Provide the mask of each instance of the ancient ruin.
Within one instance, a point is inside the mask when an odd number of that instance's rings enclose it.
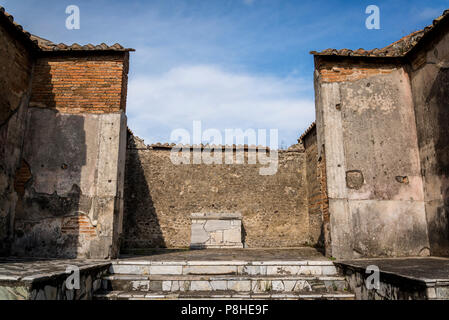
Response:
[[[97,299],[168,298],[167,294],[186,294],[199,291],[197,298],[211,297],[211,291],[227,292],[220,297],[260,298],[353,299],[449,298],[449,280],[441,283],[442,275],[438,273],[432,283],[431,268],[421,267],[435,264],[434,270],[449,270],[449,260],[434,257],[449,257],[449,39],[449,10],[429,26],[382,49],[366,50],[331,49],[314,53],[315,66],[316,120],[300,137],[297,144],[279,152],[279,166],[276,175],[259,175],[259,164],[227,165],[187,164],[175,165],[169,160],[173,144],[147,145],[127,128],[126,101],[130,49],[121,46],[56,44],[24,31],[4,9],[0,9],[0,258],[0,299],[92,299],[97,291]],[[401,281],[386,282],[382,289],[374,292],[363,287],[365,265],[344,259],[404,257],[401,263],[417,265],[428,281],[420,281],[416,274],[401,274]],[[70,259],[84,268],[81,273],[83,292],[66,290],[63,285],[66,259],[51,270],[36,258]],[[170,253],[143,259],[123,257],[127,254],[172,248]],[[28,272],[16,273],[7,266],[26,262],[31,258]],[[48,285],[33,274],[50,273],[55,281]],[[382,259],[386,273],[400,272]],[[187,251],[189,247],[215,249]],[[240,146],[248,158],[248,146]],[[406,281],[407,276],[415,281],[412,285]]]

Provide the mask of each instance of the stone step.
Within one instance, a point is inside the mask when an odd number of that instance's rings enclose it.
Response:
[[[113,262],[110,268],[110,274],[117,274],[154,275],[249,275],[301,275],[324,276],[330,276],[337,275],[337,271],[332,261],[324,260],[279,261],[159,261],[137,260],[119,260]]]
[[[99,292],[95,293],[94,298],[96,300],[355,300],[355,295],[345,292],[339,292],[318,294],[314,293],[284,293],[274,292],[256,293],[246,292],[224,291],[219,291],[212,293],[207,291],[171,293],[159,292],[138,292],[116,291],[112,291],[108,292]]]
[[[241,292],[261,293],[269,291],[280,292],[327,293],[337,291],[343,291],[348,287],[344,277],[328,276],[268,276],[236,275],[131,275],[117,274],[103,277],[102,286],[103,290],[122,291],[147,291],[178,292],[207,291],[212,292],[216,291],[229,290]]]

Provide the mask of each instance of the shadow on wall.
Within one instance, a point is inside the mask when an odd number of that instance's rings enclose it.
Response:
[[[128,249],[137,249],[166,248],[166,245],[152,198],[140,157],[139,158],[138,148],[132,134],[128,130],[127,141],[127,148],[124,191],[124,205],[123,234],[125,238],[122,241],[121,252],[126,251]],[[150,237],[146,239],[141,239],[143,234]]]
[[[93,203],[92,197],[81,192],[86,189],[94,193],[91,182],[95,179],[95,172],[89,172],[87,166],[87,136],[85,131],[86,119],[83,115],[60,113],[55,109],[56,101],[51,69],[47,63],[36,68],[32,90],[32,95],[27,117],[27,129],[25,134],[22,158],[22,165],[16,175],[15,186],[18,197],[14,227],[14,238],[11,254],[20,256],[76,258],[83,249],[89,245],[88,240],[97,236],[89,216]],[[81,186],[82,176],[89,178]]]
[[[83,246],[80,236],[80,232],[87,232],[82,237],[89,238],[95,234],[88,234],[89,224],[88,214],[92,205],[92,198],[82,194],[81,187],[81,178],[82,170],[86,163],[86,148],[84,126],[84,118],[78,115],[62,114],[52,109],[30,108],[28,117],[29,125],[25,138],[23,157],[23,165],[19,171],[17,184],[19,197],[16,212],[13,254],[23,256],[35,256],[77,258],[79,247]]]
[[[429,129],[433,131],[433,138],[435,142],[435,167],[426,167],[426,175],[436,175],[440,177],[442,183],[440,192],[443,200],[437,206],[435,215],[432,221],[429,221],[429,235],[431,239],[431,247],[436,247],[436,250],[432,248],[433,253],[440,254],[449,255],[449,105],[448,101],[449,95],[449,69],[445,68],[440,70],[434,82],[426,101],[427,108],[437,108],[437,110],[428,110],[435,124],[431,123]]]

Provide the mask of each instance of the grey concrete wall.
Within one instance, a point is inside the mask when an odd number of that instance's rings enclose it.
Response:
[[[423,186],[413,103],[409,78],[403,67],[372,63],[359,64],[352,62],[326,62],[320,61],[317,65],[315,86],[317,94],[316,106],[317,116],[318,154],[325,152],[331,233],[331,254],[338,258],[349,258],[365,256],[388,256],[429,255],[429,247],[424,202]],[[337,65],[342,70],[336,70],[337,77],[326,77],[322,69],[332,73]],[[340,76],[351,69],[350,77]]]
[[[449,95],[449,29],[447,25],[434,40],[428,43],[411,57],[412,62],[410,72],[416,116],[416,120],[420,153],[420,158],[424,180],[424,195],[431,253],[435,255],[449,256],[449,107],[448,103]]]
[[[15,186],[15,180],[16,172],[19,168],[21,164],[21,157],[23,140],[26,123],[26,115],[31,92],[31,76],[34,62],[32,55],[22,42],[15,38],[11,31],[4,28],[3,24],[0,24],[0,255],[5,255],[9,254],[10,245],[13,235],[12,231],[13,227],[15,212],[15,208],[18,197]]]
[[[28,127],[25,139],[23,158],[28,167],[29,178],[24,187],[24,195],[18,199],[15,226],[15,237],[12,249],[12,254],[24,256],[107,258],[116,257],[118,249],[118,240],[120,236],[123,207],[123,185],[126,142],[126,117],[123,112],[107,114],[75,114],[61,113],[53,109],[30,107],[28,114]]]

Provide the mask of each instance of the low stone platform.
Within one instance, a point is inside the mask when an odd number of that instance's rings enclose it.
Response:
[[[101,284],[101,279],[107,272],[111,262],[102,260],[83,260],[79,259],[73,260],[21,258],[15,258],[0,258],[0,300],[91,300],[94,292],[100,288]],[[66,285],[66,281],[70,274],[67,267],[79,269],[80,281],[80,289],[68,289]]]
[[[312,247],[302,247],[298,248],[293,248],[253,249],[206,249],[202,250],[174,249],[137,250],[131,254],[122,254],[119,260],[174,261],[228,261],[232,260],[259,261],[287,261],[310,260],[321,260],[330,261],[321,253]]]
[[[108,275],[103,277],[102,290],[93,296],[97,299],[140,299],[144,300],[153,299],[324,299],[353,299],[354,295],[347,291],[347,284],[345,278],[339,275],[333,262],[312,248],[298,248],[294,249],[215,249],[163,252],[157,254],[142,256],[125,256],[112,262]]]
[[[160,292],[140,292],[136,291],[132,292],[126,291],[113,291],[96,294],[94,299],[101,300],[354,300],[354,295],[349,293],[340,292],[320,294],[314,293],[278,293],[274,292],[258,293],[227,291],[216,291],[212,293],[209,291],[185,292],[174,293]]]
[[[415,258],[364,259],[348,261],[341,261],[334,263],[340,272],[346,277],[350,290],[355,293],[356,299],[371,300],[406,300],[410,299],[417,300],[449,299],[449,258],[427,257],[417,257]],[[371,289],[367,288],[366,280],[372,273],[366,273],[367,266],[377,266],[379,269],[379,275],[380,285],[378,289]]]

